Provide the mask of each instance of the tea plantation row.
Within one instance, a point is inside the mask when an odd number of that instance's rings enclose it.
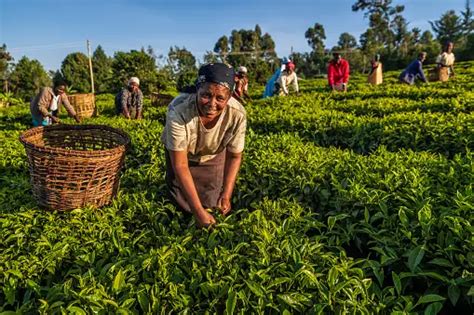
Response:
[[[87,121],[121,128],[131,134],[132,146],[128,153],[118,196],[112,204],[98,210],[83,208],[65,214],[39,211],[31,194],[25,152],[18,140],[20,133],[29,127],[30,118],[27,104],[0,111],[0,271],[0,314],[29,313],[123,314],[162,313],[230,313],[415,314],[471,314],[474,310],[474,239],[473,148],[474,96],[472,79],[474,63],[460,64],[456,79],[448,83],[417,87],[403,86],[395,82],[395,73],[387,74],[384,86],[368,87],[362,77],[354,77],[347,94],[327,92],[324,80],[302,81],[302,95],[298,97],[276,98],[254,101],[246,107],[249,121],[244,159],[233,200],[234,210],[227,218],[219,217],[217,226],[210,231],[196,228],[192,217],[177,211],[167,198],[164,180],[164,148],[159,141],[167,109],[148,106],[143,121],[127,121],[113,116],[113,95],[97,96],[101,116]]]

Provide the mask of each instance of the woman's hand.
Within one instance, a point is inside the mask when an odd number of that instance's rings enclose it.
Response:
[[[51,115],[50,117],[54,123],[60,123],[60,119],[58,117]]]
[[[210,213],[203,209],[202,210],[194,212],[194,215],[196,219],[197,223],[199,227],[208,227],[216,223],[215,218]]]
[[[230,198],[229,198],[225,196],[221,195],[218,201],[218,203],[217,205],[220,209],[223,215],[227,215],[231,210],[231,203]]]

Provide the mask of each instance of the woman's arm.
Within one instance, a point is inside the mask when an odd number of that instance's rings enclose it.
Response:
[[[42,88],[40,92],[40,94],[38,98],[38,102],[36,105],[43,118],[50,117],[51,119],[52,115],[49,112],[49,107],[51,102],[51,98],[50,96],[47,88]]]
[[[137,100],[137,107],[135,117],[135,119],[140,119],[142,118],[143,108],[143,94],[141,90],[138,91]]]
[[[68,98],[66,94],[63,94],[61,97],[62,104],[63,104],[67,111],[68,115],[76,120],[76,122],[80,122],[80,118],[77,115],[75,111],[73,106],[70,103]]]
[[[208,226],[215,223],[214,217],[205,210],[202,205],[197,192],[191,173],[189,169],[188,162],[187,151],[169,151],[171,163],[175,174],[179,184],[183,191],[187,201],[190,206],[193,213],[200,226]]]
[[[126,92],[122,90],[120,97],[121,111],[124,116],[128,119],[131,119],[130,114],[128,110],[127,104],[127,100],[129,96],[128,93],[124,93]]]
[[[289,94],[287,86],[287,76],[283,73],[279,76],[278,82],[280,85],[280,87],[285,95],[287,95]]]
[[[333,65],[330,63],[328,66],[327,74],[328,84],[332,90],[336,89],[334,87],[335,82],[334,81],[334,77],[335,71]]]
[[[231,199],[233,191],[242,160],[242,153],[233,153],[227,150],[226,153],[224,172],[224,177],[223,190],[219,199],[218,203],[224,215],[231,211]]]
[[[428,81],[425,75],[422,67],[422,64],[419,60],[418,62],[418,67],[417,71],[420,78],[422,82],[423,82],[427,83]]]

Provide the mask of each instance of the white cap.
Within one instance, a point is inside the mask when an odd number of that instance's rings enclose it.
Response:
[[[129,85],[132,83],[136,83],[138,86],[140,83],[140,82],[138,78],[139,77],[131,77],[128,82],[128,86]]]
[[[238,72],[241,73],[247,74],[248,71],[246,67],[244,66],[239,66],[238,68]]]

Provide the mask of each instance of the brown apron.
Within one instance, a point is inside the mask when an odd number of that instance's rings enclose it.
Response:
[[[383,79],[382,74],[381,63],[379,63],[368,76],[368,83],[375,85],[377,85],[381,84]]]
[[[444,82],[448,81],[449,77],[449,68],[445,66],[442,66],[438,68],[438,77],[439,81]]]
[[[191,174],[201,203],[204,208],[212,208],[217,206],[217,203],[223,188],[224,171],[226,151],[225,149],[212,159],[203,163],[191,161],[188,163]],[[178,207],[187,212],[191,212],[191,209],[173,170],[168,150],[166,150],[166,182],[171,196]]]

